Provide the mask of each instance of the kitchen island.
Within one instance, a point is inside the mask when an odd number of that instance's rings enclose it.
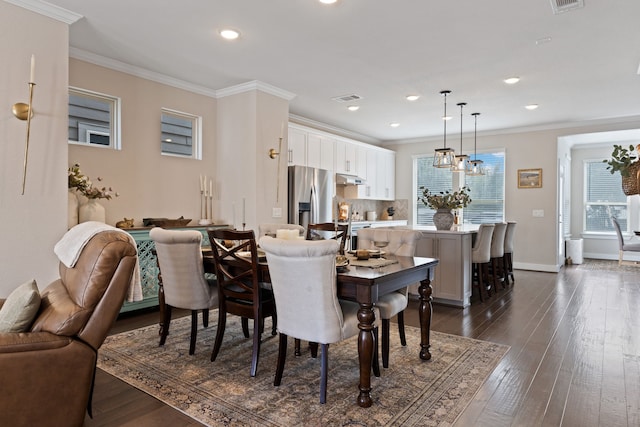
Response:
[[[439,262],[435,269],[435,276],[431,283],[433,290],[433,302],[463,308],[469,306],[472,292],[472,245],[479,226],[475,225],[455,226],[450,230],[437,230],[432,226],[406,226],[397,228],[411,229],[422,232],[422,237],[418,242],[414,256],[432,258],[437,258]],[[409,293],[417,296],[418,284],[409,287]]]

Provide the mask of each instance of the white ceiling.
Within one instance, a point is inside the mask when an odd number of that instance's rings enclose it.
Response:
[[[290,113],[383,141],[442,136],[442,89],[453,91],[448,100],[448,113],[455,118],[448,123],[448,135],[460,133],[460,111],[457,102],[466,102],[463,131],[473,132],[472,112],[480,112],[478,131],[496,131],[509,128],[551,127],[573,122],[640,116],[640,24],[640,0],[584,0],[585,7],[554,15],[550,0],[340,0],[334,5],[326,6],[315,0],[107,0],[48,0],[53,4],[84,16],[70,27],[71,52],[91,53],[216,91],[256,80],[296,94],[290,105]],[[351,94],[362,96],[357,113],[330,98]],[[216,32],[227,25],[241,31],[241,37],[233,42],[221,40]],[[522,80],[510,87],[501,80],[516,75]],[[422,96],[416,103],[404,100],[409,93]],[[538,109],[530,112],[522,107],[530,103],[540,104]],[[401,124],[395,129],[388,125],[395,120]]]

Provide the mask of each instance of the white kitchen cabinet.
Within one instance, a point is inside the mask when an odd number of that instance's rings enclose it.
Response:
[[[465,308],[469,306],[472,290],[471,283],[472,279],[471,272],[471,254],[473,233],[469,232],[445,231],[422,231],[422,237],[418,242],[416,250],[416,256],[440,259],[435,269],[435,276],[432,284],[434,302]]]
[[[307,134],[308,133],[296,128],[289,127],[288,134],[288,144],[287,159],[288,165],[292,165],[307,166]]]
[[[335,140],[326,136],[312,133],[309,133],[307,139],[307,166],[333,171],[334,169],[334,150]]]
[[[376,178],[376,193],[379,200],[395,200],[395,153],[388,151],[378,151],[376,159],[376,169],[377,173]]]
[[[352,175],[357,175],[357,166],[356,153],[357,151],[356,144],[350,142],[342,139],[337,139],[335,146],[336,151],[335,156],[336,161],[335,166],[335,172]]]

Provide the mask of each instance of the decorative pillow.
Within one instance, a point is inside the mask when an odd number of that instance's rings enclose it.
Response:
[[[41,300],[38,288],[35,279],[21,285],[17,288],[9,295],[0,309],[0,333],[5,332],[15,333],[28,331],[38,312]]]

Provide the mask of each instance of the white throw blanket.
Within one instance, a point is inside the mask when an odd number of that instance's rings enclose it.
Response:
[[[124,231],[101,222],[89,221],[77,225],[71,228],[56,244],[54,248],[55,253],[63,264],[70,268],[74,267],[84,247],[93,236],[100,232],[109,230],[120,232],[127,236],[137,251],[136,243],[132,236]],[[127,295],[127,302],[143,300],[139,260],[136,256],[136,263],[131,283]]]

